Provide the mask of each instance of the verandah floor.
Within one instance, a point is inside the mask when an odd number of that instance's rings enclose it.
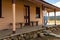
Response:
[[[44,28],[40,27],[42,26],[28,26],[24,27],[22,29],[18,28],[16,29],[16,33],[14,34],[18,34],[19,32],[19,34],[26,33],[33,31],[39,30]],[[8,29],[9,30],[1,30],[0,33],[0,39],[5,37],[6,36],[10,35],[11,33],[12,35],[12,30]]]
[[[27,26],[22,28],[21,30],[20,28],[16,29],[16,33],[15,33],[17,36],[18,34],[23,34],[23,33],[30,33],[30,32],[34,32],[43,29],[42,26],[33,26],[33,27],[32,26]],[[3,38],[11,34],[13,35],[12,33],[12,30],[2,30],[2,31],[0,31],[0,39]],[[59,39],[51,36],[49,37],[48,35],[47,37],[42,37],[42,39],[41,38],[36,38],[36,39],[34,39],[35,40],[37,39],[37,40],[40,40],[41,39],[41,40],[45,40],[46,39],[46,40],[60,40],[60,38]],[[59,27],[57,27],[58,30],[55,30],[55,28],[49,29],[47,30],[48,33],[50,31],[54,33],[56,32],[60,34],[60,32],[59,32],[60,31],[60,28]],[[52,29],[54,29],[52,30]],[[59,31],[58,31],[59,30]]]

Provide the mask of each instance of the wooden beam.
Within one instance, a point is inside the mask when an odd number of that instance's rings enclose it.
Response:
[[[15,33],[16,29],[15,21],[16,23],[15,18],[15,0],[12,0],[12,4],[13,12],[13,33]]]
[[[56,26],[56,10],[54,8],[54,16],[55,24]]]

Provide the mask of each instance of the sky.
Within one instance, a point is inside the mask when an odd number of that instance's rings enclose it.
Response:
[[[60,1],[60,0],[45,0],[45,1],[50,3],[53,4],[54,4]]]
[[[45,1],[58,7],[60,7],[60,0],[43,0]],[[60,16],[60,12],[56,12],[56,15],[59,16]],[[50,14],[50,16],[54,16],[53,12],[48,14]]]

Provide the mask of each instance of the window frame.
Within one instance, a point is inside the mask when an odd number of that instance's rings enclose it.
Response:
[[[4,18],[2,16],[2,0],[0,0],[0,18]]]
[[[36,18],[40,18],[40,7],[36,7]]]

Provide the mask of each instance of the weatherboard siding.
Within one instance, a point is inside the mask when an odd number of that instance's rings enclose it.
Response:
[[[36,17],[36,6],[38,6],[38,5],[30,3],[31,2],[25,2],[18,0],[16,0],[16,23],[23,22],[25,22],[24,15],[24,5],[28,5],[30,6],[30,21],[38,21],[39,25],[43,24],[42,23],[42,8],[41,10],[42,6],[40,5],[39,4],[40,10],[40,18],[38,20]],[[2,17],[3,17],[5,18],[0,18],[0,30],[5,29],[9,29],[13,27],[8,24],[13,22],[13,18],[12,5],[12,0],[2,0]],[[18,27],[17,25],[16,28]],[[28,3],[29,4],[27,4],[27,3]]]

